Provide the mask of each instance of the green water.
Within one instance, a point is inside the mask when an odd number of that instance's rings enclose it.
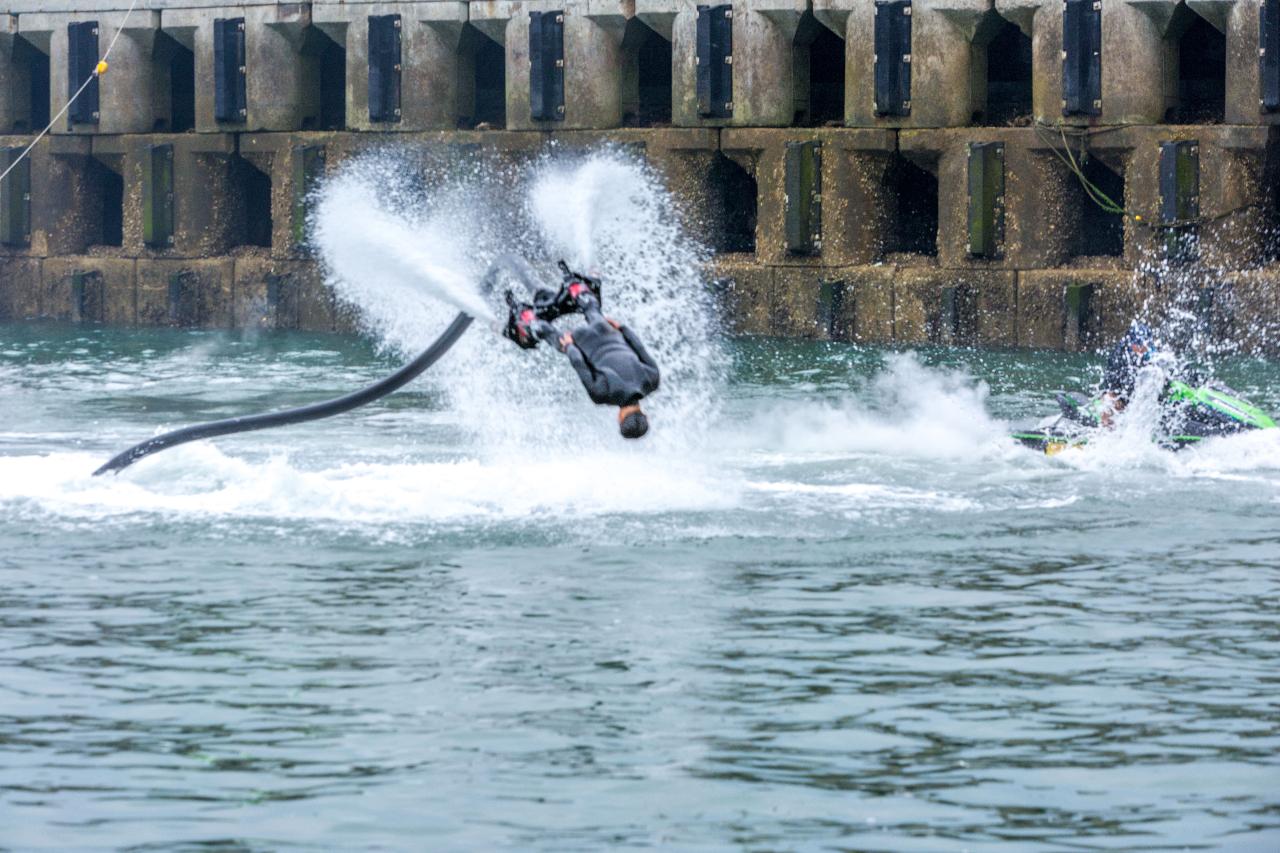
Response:
[[[653,440],[622,448],[606,411],[577,406],[538,444],[493,439],[524,403],[469,409],[444,393],[449,381],[467,381],[464,358],[451,353],[434,377],[371,407],[332,421],[190,445],[151,458],[115,479],[87,475],[113,453],[166,427],[331,397],[386,374],[396,365],[361,342],[321,336],[220,334],[0,325],[0,846],[16,849],[707,849],[995,850],[1176,849],[1273,850],[1280,846],[1280,440],[1261,432],[1170,455],[1132,436],[1050,459],[1010,445],[1008,424],[1049,413],[1046,391],[1096,382],[1099,360],[1075,355],[941,351],[907,355],[835,344],[736,341],[715,405],[677,425],[655,414]],[[1280,365],[1240,361],[1219,367],[1220,377],[1272,413],[1280,408]],[[547,354],[546,375],[574,382]]]

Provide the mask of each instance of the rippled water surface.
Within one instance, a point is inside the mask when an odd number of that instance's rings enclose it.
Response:
[[[429,380],[341,419],[176,448],[111,479],[87,476],[106,457],[163,428],[325,398],[385,375],[396,364],[358,341],[329,337],[112,330],[0,325],[0,847],[32,849],[192,847],[595,850],[612,848],[937,850],[1280,849],[1280,440],[1260,433],[1170,455],[1132,438],[1049,459],[1009,445],[1008,423],[1047,413],[1046,391],[1096,382],[1097,359],[1056,354],[898,353],[839,345],[736,341],[715,404],[678,426],[660,409],[642,447],[620,447],[607,412],[575,403],[539,443],[494,438],[540,399],[472,409],[442,391],[467,377],[468,358],[452,352]],[[1270,411],[1280,410],[1280,366],[1242,361],[1221,367],[1221,376]],[[547,352],[539,376],[575,381]]]

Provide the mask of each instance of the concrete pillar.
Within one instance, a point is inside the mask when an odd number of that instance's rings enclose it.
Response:
[[[760,261],[773,264],[815,267],[874,263],[881,245],[876,225],[882,216],[879,182],[886,161],[897,147],[892,132],[876,130],[805,130],[801,131],[732,129],[721,132],[721,149],[754,174],[759,190],[756,256]],[[789,254],[786,245],[786,224],[785,153],[788,142],[815,140],[821,143],[821,249],[813,255]]]
[[[50,117],[56,115],[67,103],[69,94],[83,84],[83,80],[69,81],[68,53],[68,24],[97,21],[99,54],[104,54],[116,32],[125,26],[109,56],[109,70],[98,79],[99,115],[96,123],[71,123],[68,115],[56,121],[52,132],[91,134],[145,133],[155,129],[159,91],[152,63],[152,52],[160,21],[160,13],[137,9],[126,19],[125,11],[79,11],[71,13],[52,12],[19,16],[19,30],[50,35]]]
[[[1010,347],[1016,345],[1017,274],[1012,271],[990,270],[944,270],[925,268],[905,268],[898,271],[894,284],[895,340],[900,342],[929,343],[951,346],[991,346]]]
[[[1081,197],[1077,178],[1054,156],[1049,143],[1060,144],[1056,136],[1046,140],[1028,128],[978,128],[910,131],[901,134],[898,142],[903,153],[914,158],[936,157],[939,182],[938,262],[945,268],[987,268],[1018,269],[1055,267],[1066,263],[1077,242],[1078,205],[1093,203]],[[968,238],[969,212],[969,144],[981,142],[997,142],[1003,144],[1004,190],[1002,201],[1003,227],[996,258],[970,256]]]
[[[1257,124],[1280,125],[1280,113],[1262,111],[1258,49],[1260,4],[1255,2],[1232,2],[1210,7],[1202,0],[1187,4],[1195,11],[1199,13],[1225,33],[1227,49],[1225,124]]]
[[[623,110],[623,62],[622,38],[626,20],[632,13],[631,0],[533,0],[492,0],[470,3],[470,22],[489,37],[506,45],[506,86],[507,128],[515,130],[542,129],[548,130],[601,129],[621,126]],[[536,122],[531,119],[530,96],[529,15],[531,11],[562,11],[564,15],[564,70],[565,112],[563,121]]]
[[[971,115],[971,47],[980,20],[991,8],[991,0],[915,0],[912,6],[911,112],[906,116],[880,116],[876,114],[874,97],[875,53],[875,4],[860,0],[813,0],[814,16],[846,40],[846,123],[859,127],[940,127],[969,125]]]
[[[29,80],[15,61],[14,53],[17,36],[17,16],[7,14],[0,17],[0,132],[7,132],[13,129],[19,117],[25,110],[24,92],[29,92]]]
[[[29,119],[32,111],[31,67],[23,58],[23,39],[19,35],[18,16],[10,14],[0,15],[0,132],[26,132],[31,130]],[[44,50],[47,56],[48,46],[46,42]]]
[[[206,259],[141,259],[137,262],[136,283],[137,317],[140,324],[220,329],[233,328],[234,262],[231,258]]]
[[[1161,121],[1165,108],[1165,93],[1163,29],[1178,0],[1107,0],[1102,6],[1102,103],[1100,116],[1063,116],[1063,7],[1059,0],[993,0],[997,12],[1032,34],[1034,71],[1033,78],[1033,109],[1036,120],[1046,123],[1110,125]]]
[[[746,4],[746,15],[734,14],[734,48],[736,61],[740,43],[745,61],[734,66],[734,124],[741,126],[791,126],[795,117],[794,41],[798,24],[808,5],[804,0],[756,0]]]
[[[127,255],[141,257],[193,258],[220,255],[240,244],[246,224],[239,187],[235,179],[233,158],[236,154],[236,138],[228,134],[177,134],[165,135],[94,137],[92,155],[120,172],[124,179],[123,249]],[[143,195],[144,161],[153,145],[171,145],[173,153],[173,239],[168,248],[146,244],[144,238],[144,214]]]
[[[356,130],[412,131],[434,129],[452,129],[457,126],[459,105],[460,39],[468,18],[468,4],[463,0],[430,0],[430,2],[345,4],[341,3],[315,3],[312,7],[312,22],[346,49],[346,81],[347,127]],[[402,39],[401,114],[399,122],[371,122],[369,108],[369,16],[401,15]]]
[[[1021,347],[1084,350],[1113,342],[1123,335],[1133,317],[1137,316],[1143,306],[1143,295],[1130,270],[1086,269],[1023,270],[1017,274],[1017,345]],[[1074,287],[1091,287],[1090,303],[1092,340],[1081,341],[1068,335],[1068,291]]]
[[[43,256],[77,254],[101,242],[103,201],[100,188],[94,185],[89,168],[91,161],[91,144],[89,138],[65,137],[46,137],[30,154],[32,184],[30,253]]]
[[[319,72],[316,59],[303,53],[306,31],[312,22],[311,4],[250,4],[209,7],[166,9],[161,14],[161,28],[194,53],[196,82],[196,130],[201,133],[270,130],[299,130],[315,122],[319,112]],[[214,46],[214,20],[245,18],[245,68],[246,116],[244,122],[220,122],[215,119]]]
[[[1169,141],[1195,140],[1199,147],[1199,266],[1210,270],[1243,269],[1266,262],[1268,240],[1274,238],[1267,207],[1275,176],[1266,160],[1270,132],[1266,127],[1212,126],[1183,126],[1157,128],[1129,127],[1114,144],[1126,144],[1133,152],[1127,177],[1126,206],[1143,216],[1145,223],[1158,224],[1161,197],[1159,179],[1160,143]],[[1133,227],[1134,254],[1128,258],[1135,264],[1158,257],[1162,233],[1150,227]]]
[[[1260,126],[1187,125],[1156,127],[1132,127],[1089,137],[1087,151],[1123,177],[1125,182],[1125,227],[1125,251],[1116,261],[1132,268],[1159,261],[1164,232],[1158,228],[1161,198],[1159,181],[1160,147],[1162,142],[1192,140],[1199,142],[1199,263],[1203,268],[1216,270],[1249,268],[1268,261],[1268,241],[1275,237],[1274,213],[1270,213],[1276,177],[1274,154],[1268,154],[1274,132]],[[1052,257],[1027,257],[1023,267],[1052,266]],[[1071,218],[1063,216],[1045,224],[1054,230],[1071,227]],[[1093,204],[1077,194],[1076,205]],[[1096,267],[1100,258],[1088,261]]]
[[[898,143],[896,134],[881,130],[859,130],[833,133],[824,155],[823,214],[823,263],[869,264],[876,261],[881,253],[882,241],[879,224],[883,219],[884,190],[881,182],[886,166]]]
[[[11,32],[16,23],[16,34],[48,58],[50,79],[48,103],[43,105],[50,119],[66,103],[65,81],[60,92],[52,79],[58,58],[52,55],[53,29],[53,16],[33,13],[9,17]],[[30,89],[30,67],[18,68],[11,64],[5,68],[16,72],[11,79],[7,77],[0,85],[0,90],[7,92],[8,96],[0,95],[0,100],[7,100],[10,117],[4,127],[11,127],[19,112],[29,115],[36,106],[30,103],[34,93]],[[9,42],[9,56],[12,61],[15,46]],[[34,128],[35,132],[43,128]]]
[[[234,268],[233,322],[237,328],[292,329],[311,331],[333,331],[335,319],[335,301],[332,291],[325,286],[322,272],[314,262],[256,258],[236,258]]]
[[[1164,120],[1165,111],[1176,100],[1177,68],[1168,38],[1179,0],[1126,0],[1103,3],[1102,116],[1092,118],[1062,116],[1062,8],[1059,0],[993,0],[995,10],[1032,36],[1034,57],[1033,98],[1035,118],[1041,122],[1102,125],[1156,123]],[[1262,113],[1259,104],[1258,33],[1259,3],[1248,0],[1187,0],[1186,7],[1225,34],[1227,43],[1226,98],[1226,124],[1280,124],[1280,115]]]
[[[238,141],[239,155],[261,172],[271,177],[271,212],[273,229],[270,256],[276,259],[303,258],[309,255],[306,245],[308,221],[313,202],[310,194],[332,165],[338,163],[340,146],[334,145],[340,134],[315,132],[311,133],[266,133],[241,135]]]
[[[751,0],[733,3],[733,115],[731,119],[705,118],[699,115],[697,99],[697,11],[695,2],[675,3],[676,12],[671,14],[671,3],[652,0],[637,0],[636,14],[666,38],[669,32],[673,53],[673,124],[680,126],[791,126],[795,115],[793,49],[797,26],[808,5],[804,0]]]
[[[22,320],[37,317],[40,313],[40,296],[43,259],[28,257],[0,257],[0,321]]]
[[[136,262],[132,259],[94,256],[49,258],[43,262],[42,279],[41,316],[64,321],[121,325],[133,324],[137,321],[136,304]]]

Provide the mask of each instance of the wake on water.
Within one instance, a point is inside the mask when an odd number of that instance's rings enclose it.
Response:
[[[941,459],[971,482],[975,473],[1152,468],[1180,476],[1235,476],[1236,472],[1280,467],[1274,435],[1245,436],[1175,455],[1154,448],[1137,417],[1087,452],[1046,459],[1012,446],[1006,425],[988,414],[988,388],[964,373],[926,367],[910,354],[888,355],[880,372],[864,382],[852,376],[848,392],[752,405],[724,400],[729,361],[701,269],[710,254],[681,228],[679,214],[656,174],[619,151],[575,156],[549,155],[524,168],[423,163],[405,152],[370,154],[352,161],[321,188],[312,237],[335,290],[382,348],[407,355],[423,347],[461,310],[481,321],[424,379],[446,402],[448,419],[470,436],[458,454],[447,460],[343,464],[321,470],[300,470],[279,456],[262,465],[241,461],[233,449],[200,442],[143,461],[120,478],[87,479],[99,460],[80,452],[0,459],[0,502],[74,518],[124,516],[136,512],[309,519],[366,523],[524,518],[548,508],[579,515],[712,511],[783,501],[795,511],[820,512],[879,504],[960,512],[980,505],[934,487]],[[603,278],[605,311],[637,328],[663,368],[663,386],[647,403],[654,429],[642,442],[622,442],[610,411],[591,405],[563,356],[548,347],[524,352],[495,333],[505,312],[499,292],[483,293],[478,284],[494,259],[510,254],[526,257],[556,285],[556,259]],[[601,470],[626,489],[599,484]]]

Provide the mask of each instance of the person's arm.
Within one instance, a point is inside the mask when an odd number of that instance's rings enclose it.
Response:
[[[642,364],[646,377],[643,383],[643,394],[648,395],[659,389],[661,374],[657,364],[638,337],[627,327],[610,318],[608,322],[623,335],[624,339]]]
[[[609,391],[607,377],[602,373],[597,372],[586,359],[577,345],[570,342],[563,350],[577,373],[582,383],[593,400],[607,396]]]
[[[643,344],[630,328],[617,323],[615,326],[643,364],[657,371],[659,368]]]
[[[1103,404],[1099,414],[1099,418],[1102,426],[1109,429],[1114,426],[1114,417],[1125,408],[1125,401],[1110,391],[1102,393],[1101,399]]]

